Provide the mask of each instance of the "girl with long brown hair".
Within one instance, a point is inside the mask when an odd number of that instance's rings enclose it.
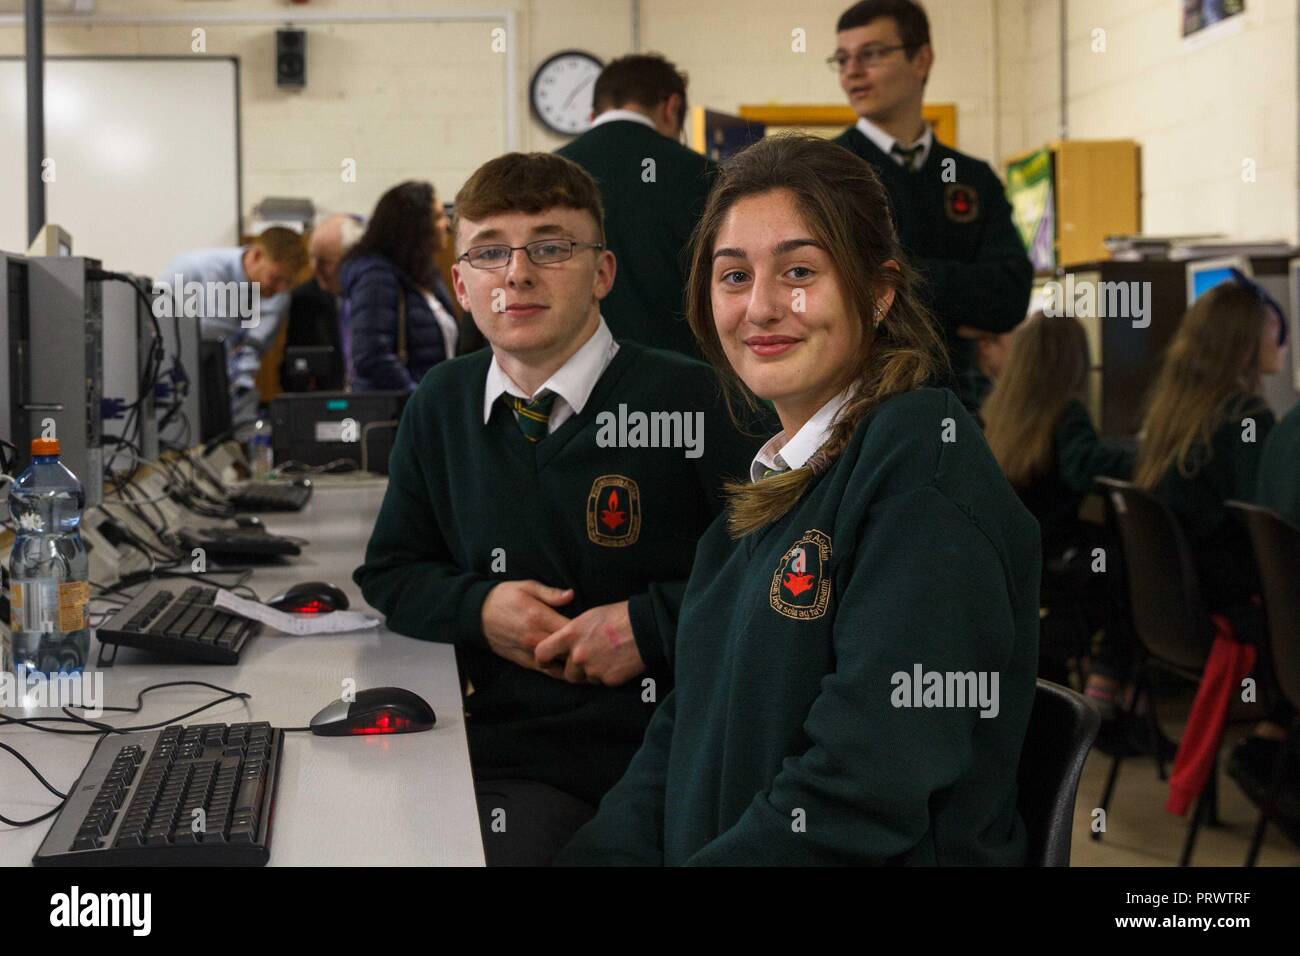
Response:
[[[1147,399],[1134,482],[1158,494],[1178,518],[1189,539],[1209,609],[1231,615],[1244,607],[1258,590],[1250,544],[1245,527],[1223,505],[1227,500],[1254,500],[1258,465],[1264,442],[1276,419],[1260,396],[1261,377],[1282,369],[1284,329],[1280,315],[1262,298],[1257,288],[1241,280],[1220,284],[1203,295],[1189,308],[1169,345]]]
[[[981,411],[990,448],[1010,482],[1042,528],[1043,554],[1044,634],[1056,623],[1058,609],[1065,605],[1069,626],[1076,628],[1080,610],[1092,634],[1105,622],[1105,595],[1091,569],[1092,549],[1102,543],[1098,532],[1078,519],[1079,507],[1098,476],[1129,478],[1134,456],[1126,449],[1099,438],[1086,406],[1090,358],[1086,331],[1078,319],[1068,316],[1048,316],[1039,311],[1022,324],[1012,336],[1009,357]],[[1115,712],[1115,691],[1124,672],[1114,673],[1102,662],[1093,664],[1100,668],[1089,676],[1087,690],[1108,717]],[[1062,681],[1055,661],[1044,658],[1042,676]]]
[[[1269,715],[1233,753],[1229,772],[1266,780],[1277,745],[1295,712],[1278,691],[1255,603],[1259,585],[1251,544],[1244,523],[1224,505],[1228,500],[1254,501],[1262,449],[1276,419],[1260,394],[1262,376],[1278,373],[1283,366],[1286,331],[1279,309],[1262,289],[1244,275],[1206,291],[1188,310],[1166,350],[1159,373],[1147,397],[1134,482],[1158,495],[1175,515],[1188,540],[1207,608],[1227,619],[1239,641],[1258,644],[1262,651],[1256,671]]]
[[[1037,527],[1001,474],[977,426],[950,391],[925,386],[935,375],[941,345],[898,244],[885,192],[867,163],[831,143],[807,135],[763,139],[724,165],[695,234],[687,314],[704,353],[730,384],[737,404],[770,400],[783,427],[757,455],[748,481],[731,486],[728,510],[701,539],[678,621],[674,690],[657,708],[641,751],[559,862],[724,863],[1023,863],[1026,832],[1015,808],[1017,763],[1033,699],[1037,652],[1039,539]]]

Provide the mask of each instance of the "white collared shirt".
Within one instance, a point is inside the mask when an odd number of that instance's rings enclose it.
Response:
[[[537,391],[550,390],[558,395],[549,417],[548,434],[553,433],[571,416],[581,412],[597,382],[610,364],[619,348],[602,316],[595,332]],[[493,355],[486,378],[484,397],[484,425],[489,422],[494,405],[503,393],[531,401],[533,396],[526,394],[507,374]]]
[[[903,166],[904,158],[892,152],[893,146],[900,141],[864,117],[859,117],[856,128],[883,152],[898,164]],[[916,168],[920,169],[925,163],[933,145],[933,129],[927,122],[922,137],[912,144],[901,144],[909,148],[919,144],[922,148],[917,157]]]
[[[825,404],[788,440],[784,431],[777,433],[760,448],[751,465],[751,481],[759,481],[767,469],[782,471],[802,467],[825,443],[829,437],[837,415],[852,395],[851,386]]]
[[[653,121],[645,114],[635,110],[625,109],[609,109],[599,114],[591,123],[591,128],[610,122],[623,120],[637,122],[657,130]]]
[[[425,291],[424,296],[429,305],[442,336],[445,350],[445,357],[449,359],[455,357],[459,334],[459,329],[455,317],[449,313],[435,294]]]

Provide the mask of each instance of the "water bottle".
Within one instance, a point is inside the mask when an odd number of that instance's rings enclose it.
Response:
[[[269,422],[263,419],[258,419],[254,425],[254,429],[250,441],[250,466],[253,479],[265,479],[273,467],[273,456],[271,427]]]
[[[10,485],[9,506],[16,532],[10,563],[11,647],[12,669],[19,677],[32,670],[48,674],[77,672],[86,666],[90,650],[88,557],[79,529],[86,493],[75,475],[61,462],[58,440],[39,438],[31,441],[32,464]]]

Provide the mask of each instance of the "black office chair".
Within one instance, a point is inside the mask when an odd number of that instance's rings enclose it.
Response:
[[[1300,711],[1300,529],[1272,510],[1247,503],[1228,501],[1227,506],[1241,516],[1248,528],[1259,573],[1273,670],[1282,694],[1291,705]],[[1256,802],[1260,810],[1260,815],[1244,865],[1254,866],[1269,819],[1276,815],[1280,789],[1289,772],[1288,761],[1293,741],[1281,748],[1271,791]]]
[[[1131,483],[1109,478],[1098,478],[1095,483],[1104,489],[1110,514],[1117,529],[1128,586],[1128,597],[1133,628],[1143,653],[1135,671],[1135,707],[1145,699],[1151,750],[1155,757],[1160,780],[1167,780],[1154,698],[1150,692],[1157,671],[1168,672],[1199,685],[1213,639],[1213,627],[1201,591],[1191,551],[1176,518],[1157,497]],[[1179,865],[1188,865],[1201,823],[1217,818],[1218,755],[1190,822]],[[1108,810],[1123,755],[1114,755],[1100,806]],[[1102,833],[1096,830],[1092,838],[1100,841]]]
[[[1064,867],[1069,865],[1073,821],[1078,785],[1083,766],[1100,726],[1100,715],[1095,705],[1075,691],[1038,678],[1034,702],[1018,769],[1018,809],[1027,827],[1029,843],[1027,866]]]

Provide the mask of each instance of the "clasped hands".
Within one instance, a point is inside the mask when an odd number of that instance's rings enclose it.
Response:
[[[493,652],[509,661],[571,683],[618,686],[643,672],[645,666],[633,637],[627,601],[594,607],[571,619],[555,610],[571,602],[576,592],[547,586],[535,580],[502,582],[491,589],[483,605],[481,616],[483,633]]]

